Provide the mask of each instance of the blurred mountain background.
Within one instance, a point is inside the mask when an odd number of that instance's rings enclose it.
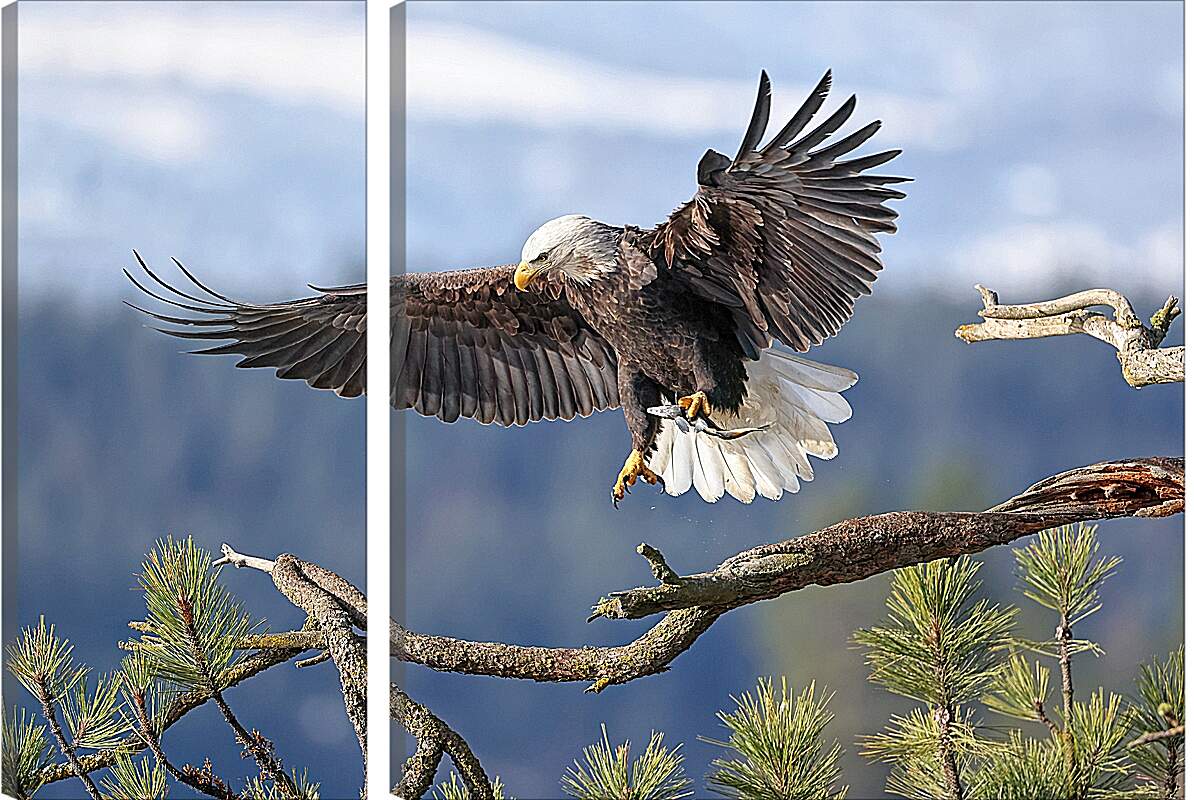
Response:
[[[145,616],[144,600],[134,588],[141,558],[159,537],[192,535],[201,546],[217,552],[222,541],[264,557],[290,551],[365,585],[365,406],[274,378],[269,371],[234,371],[229,360],[178,355],[191,347],[148,329],[147,319],[119,301],[146,302],[120,272],[134,266],[134,246],[170,280],[183,278],[168,260],[176,256],[219,290],[255,301],[272,301],[310,294],[306,281],[326,285],[364,280],[364,3],[21,3],[18,12],[19,239],[18,452],[17,518],[15,567],[6,564],[5,619],[34,625],[41,614],[76,645],[75,657],[102,671],[118,667],[127,621]],[[227,693],[243,724],[273,738],[287,767],[308,767],[328,798],[358,797],[361,759],[333,668],[323,665],[301,671],[282,664]],[[214,760],[215,771],[238,787],[251,768],[216,709],[204,707],[170,730],[163,743],[179,763]],[[283,631],[302,623],[302,616],[260,572],[228,570],[223,580],[251,613]],[[38,797],[79,798],[82,786],[68,781],[45,787]],[[25,691],[5,675],[4,704],[29,704]]]
[[[776,116],[797,105],[828,66],[836,71],[830,107],[858,91],[857,123],[885,119],[874,147],[904,146],[892,170],[912,177],[896,237],[884,237],[887,269],[846,330],[811,355],[858,371],[853,420],[834,429],[842,452],[794,497],[751,505],[660,497],[640,486],[615,514],[607,492],[627,447],[620,414],[509,431],[395,415],[407,434],[406,512],[396,567],[406,579],[407,623],[416,630],[530,644],[622,644],[652,622],[582,622],[599,595],[649,580],[635,544],[650,541],[681,571],[700,570],[745,547],[814,530],[844,517],[899,508],[982,509],[1057,471],[1115,457],[1181,454],[1183,387],[1127,388],[1110,349],[1085,337],[967,346],[951,336],[955,325],[976,319],[979,280],[1015,303],[1105,284],[1124,290],[1145,315],[1172,293],[1182,296],[1181,6],[1177,3],[1031,4],[412,4],[408,5],[406,139],[408,268],[423,271],[513,261],[531,229],[567,211],[649,226],[693,193],[696,162],[707,147],[733,152],[748,118],[760,67],[773,78]],[[267,556],[288,550],[364,583],[364,406],[217,359],[187,357],[118,301],[138,297],[120,274],[135,246],[157,267],[175,255],[218,289],[259,302],[304,295],[306,285],[361,280],[364,255],[363,7],[354,3],[45,4],[20,5],[20,290],[18,587],[5,586],[21,625],[44,613],[95,667],[112,668],[122,654],[113,646],[142,608],[133,577],[144,550],[168,532]],[[666,673],[590,696],[579,685],[551,686],[404,670],[408,691],[459,730],[518,798],[560,797],[558,777],[606,722],[612,739],[644,743],[653,727],[683,746],[698,781],[715,752],[695,737],[720,735],[714,714],[766,673],[836,689],[834,734],[846,745],[846,777],[857,797],[878,797],[885,772],[857,758],[856,735],[875,731],[903,703],[869,685],[849,633],[882,617],[887,576],[848,586],[810,589],[728,614]],[[1105,522],[1103,550],[1125,557],[1100,613],[1078,634],[1101,641],[1108,655],[1079,662],[1078,689],[1128,689],[1137,663],[1182,641],[1182,520]],[[356,797],[359,758],[329,664],[302,671],[280,666],[229,693],[245,721],[277,739],[287,765],[309,766],[328,798]],[[182,760],[211,755],[227,777],[245,772],[225,725],[205,708],[170,733]],[[276,630],[298,623],[299,615],[259,573],[227,571],[227,585]],[[987,553],[983,586],[998,600],[1016,599],[1007,548]],[[1049,621],[1027,610],[1024,632],[1045,636]],[[75,797],[75,787],[57,783],[45,797]],[[5,704],[24,699],[6,680]]]

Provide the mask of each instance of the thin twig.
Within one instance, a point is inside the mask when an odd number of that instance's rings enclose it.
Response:
[[[223,543],[221,547],[222,557],[213,561],[211,566],[218,566],[229,564],[237,568],[243,568],[247,567],[269,573],[273,570],[274,562],[263,558],[237,553],[228,543]]]
[[[82,764],[74,747],[67,742],[65,736],[57,718],[54,700],[44,679],[39,677],[37,681],[38,697],[45,718],[56,741],[60,751],[65,757],[74,775],[78,777],[84,785],[89,796],[94,800],[102,800],[99,790]]]
[[[1169,739],[1173,737],[1184,735],[1184,725],[1178,725],[1166,730],[1144,734],[1127,744],[1127,748],[1133,748],[1150,743]]]
[[[1060,736],[1061,732],[1059,727],[1048,715],[1045,710],[1043,703],[1039,700],[1034,702],[1033,707],[1037,717],[1038,721],[1042,723],[1052,734]]]
[[[150,722],[143,692],[138,692],[133,695],[139,734],[156,759],[175,780],[193,788],[202,793],[220,800],[235,800],[235,798],[225,782],[211,774],[201,777],[202,773],[194,769],[181,770],[174,765],[164,752]]]
[[[1075,781],[1076,760],[1075,743],[1073,731],[1073,700],[1074,690],[1073,685],[1070,643],[1072,639],[1072,632],[1067,614],[1062,613],[1055,635],[1058,649],[1059,669],[1061,677],[1062,711],[1062,728],[1061,733],[1065,760],[1067,787],[1072,792]]]

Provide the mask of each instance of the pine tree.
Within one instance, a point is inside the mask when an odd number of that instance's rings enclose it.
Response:
[[[974,598],[980,584],[976,577],[980,565],[968,557],[931,562],[895,571],[893,576],[887,624],[858,632],[855,639],[866,647],[872,679],[893,692],[922,703],[923,707],[893,718],[884,732],[864,738],[864,756],[893,765],[887,788],[893,793],[918,800],[963,799],[985,745],[978,737],[971,705],[987,691],[1001,668],[1001,649],[1007,643],[1018,611]]]
[[[680,746],[670,750],[663,746],[663,733],[653,732],[643,753],[631,763],[629,740],[611,749],[606,728],[602,724],[600,741],[585,748],[583,753],[584,765],[577,760],[561,781],[565,792],[578,800],[681,800],[692,795],[691,782],[684,774]]]
[[[738,757],[717,758],[712,765],[714,770],[708,781],[709,788],[721,796],[754,800],[820,800],[846,797],[846,789],[836,790],[832,787],[839,780],[841,747],[836,741],[826,747],[821,739],[833,716],[828,709],[831,695],[817,694],[814,682],[797,695],[789,688],[786,678],[782,678],[778,695],[770,678],[759,678],[754,696],[745,694],[735,699],[736,709],[731,713],[719,712],[717,717],[730,732],[727,742],[701,737],[703,741],[735,751]]]

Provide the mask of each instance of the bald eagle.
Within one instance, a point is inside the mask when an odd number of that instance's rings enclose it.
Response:
[[[845,422],[852,410],[840,394],[858,380],[853,372],[797,356],[839,331],[882,268],[877,233],[894,233],[897,213],[884,204],[905,196],[890,186],[907,180],[867,172],[899,155],[898,149],[841,160],[880,129],[878,120],[826,145],[853,112],[854,96],[812,129],[809,125],[831,89],[829,72],[774,138],[761,145],[770,113],[770,82],[764,71],[746,134],[733,159],[709,149],[698,162],[696,195],[653,229],[607,224],[575,213],[551,220],[530,234],[519,264],[448,272],[399,274],[391,279],[391,404],[451,423],[463,418],[510,427],[540,420],[568,420],[621,406],[630,436],[630,452],[610,491],[615,506],[639,479],[679,496],[692,488],[709,503],[728,494],[747,504],[759,495],[775,500],[814,476],[809,457],[832,459],[838,450],[826,423]],[[365,285],[320,289],[315,297],[274,304],[237,302],[208,288],[175,261],[203,296],[182,292],[156,276],[137,256],[146,273],[171,294],[161,296],[129,275],[143,291],[194,314],[183,318],[140,309],[176,326],[165,331],[189,339],[232,340],[196,353],[242,355],[238,367],[273,367],[278,375],[351,397],[365,392]],[[669,417],[658,410],[662,403],[680,411]]]

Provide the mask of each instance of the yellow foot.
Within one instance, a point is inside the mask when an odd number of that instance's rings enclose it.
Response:
[[[706,394],[702,391],[698,391],[690,395],[679,398],[678,405],[685,410],[687,416],[690,420],[694,420],[699,416],[710,417],[712,409]]]
[[[631,451],[611,490],[611,495],[614,507],[617,508],[619,503],[629,491],[629,487],[634,485],[640,476],[646,482],[653,485],[658,484],[662,487],[664,480],[648,468],[640,451],[636,449]]]

